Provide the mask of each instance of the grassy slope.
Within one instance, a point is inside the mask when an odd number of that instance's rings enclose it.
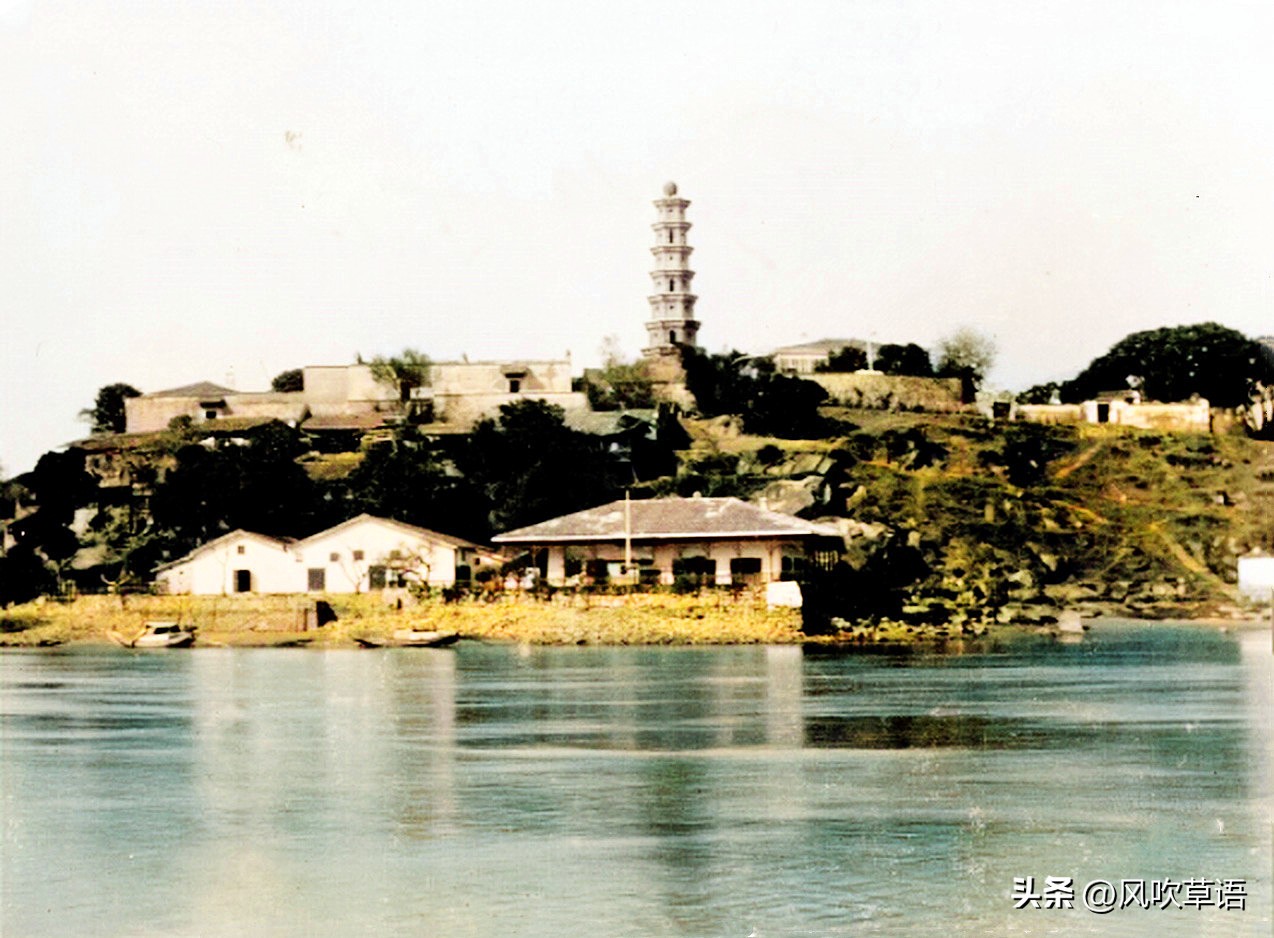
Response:
[[[910,602],[972,611],[971,618],[992,618],[1006,604],[1048,603],[1151,616],[1210,614],[1232,603],[1235,557],[1254,546],[1274,546],[1274,444],[1231,435],[1173,434],[1100,426],[1056,427],[992,424],[974,417],[838,410],[831,414],[859,428],[835,443],[767,440],[731,434],[714,441],[711,427],[697,426],[694,457],[707,451],[739,458],[741,467],[755,466],[748,456],[773,443],[789,454],[804,451],[837,457],[845,471],[838,481],[846,501],[833,504],[830,512],[860,521],[883,523],[917,541],[930,572],[911,592]],[[1038,472],[1023,464],[1037,449],[1042,458]],[[1024,457],[1005,456],[1015,438]]]

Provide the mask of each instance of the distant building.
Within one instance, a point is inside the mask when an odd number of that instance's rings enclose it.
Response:
[[[1238,591],[1246,598],[1257,601],[1274,601],[1274,556],[1259,550],[1238,558],[1237,564],[1238,582]]]
[[[443,587],[470,580],[476,567],[490,557],[481,547],[468,541],[393,520],[363,514],[299,541],[269,537],[240,529],[202,545],[185,556],[157,568],[155,582],[162,591],[174,594],[223,595],[238,593],[288,594],[309,593],[350,594],[415,584]]]
[[[493,538],[495,544],[523,548],[541,556],[541,573],[550,584],[562,585],[572,578],[594,582],[627,578],[650,584],[672,584],[679,575],[718,585],[757,585],[798,576],[815,554],[838,549],[844,544],[837,529],[767,510],[734,498],[659,498],[629,502],[621,500],[512,531]],[[632,565],[625,571],[626,558]]]
[[[819,366],[828,364],[830,357],[845,348],[854,348],[866,351],[867,344],[861,340],[853,339],[835,339],[830,338],[782,347],[771,353],[777,371],[784,374],[795,375],[809,375],[815,373]]]
[[[355,364],[342,366],[310,366],[303,369],[304,385],[300,392],[241,392],[207,381],[125,399],[126,433],[156,432],[166,429],[175,418],[187,417],[192,424],[202,424],[233,417],[248,420],[279,420],[297,426],[310,416],[324,417],[395,413],[400,409],[397,390],[375,380],[368,364]]]
[[[126,433],[147,433],[165,430],[175,418],[187,418],[193,425],[236,419],[248,422],[278,420],[321,434],[358,434],[403,421],[409,413],[428,407],[434,421],[458,430],[467,430],[480,418],[494,415],[502,404],[522,399],[540,399],[568,410],[588,410],[586,395],[573,391],[570,357],[556,360],[497,362],[443,362],[431,364],[429,380],[406,400],[396,387],[376,379],[369,364],[304,367],[302,390],[291,392],[241,392],[206,381],[126,399]]]
[[[443,362],[432,365],[430,383],[413,391],[413,399],[431,402],[435,421],[457,428],[468,429],[481,418],[495,415],[502,405],[524,399],[542,400],[568,411],[587,411],[589,407],[586,395],[572,390],[571,359],[529,361]]]

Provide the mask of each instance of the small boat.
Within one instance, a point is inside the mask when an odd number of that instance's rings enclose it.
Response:
[[[400,629],[394,631],[389,638],[384,639],[354,636],[354,641],[362,647],[369,648],[392,647],[443,647],[452,644],[459,640],[459,634],[454,632],[429,631],[410,629]]]
[[[174,648],[187,647],[193,644],[195,640],[194,628],[169,621],[146,622],[142,631],[129,640],[115,631],[107,633],[110,638],[125,647],[136,648]]]

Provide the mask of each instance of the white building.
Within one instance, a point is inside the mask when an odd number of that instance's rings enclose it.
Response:
[[[866,350],[866,342],[855,339],[838,339],[828,338],[820,340],[782,347],[773,351],[771,355],[777,371],[783,374],[804,376],[814,374],[820,366],[828,364],[830,357],[846,348],[854,348]]]
[[[658,214],[654,224],[655,244],[650,248],[654,258],[654,268],[650,273],[653,291],[648,297],[650,316],[647,321],[648,343],[642,354],[648,359],[670,358],[679,359],[679,346],[697,346],[697,334],[700,324],[695,318],[696,295],[691,292],[694,273],[689,266],[689,258],[693,250],[686,237],[691,226],[684,214],[691,201],[679,197],[676,183],[668,182],[664,187],[664,198],[653,201]]]
[[[706,585],[757,585],[797,577],[816,554],[837,551],[844,545],[839,530],[748,504],[736,498],[669,498],[629,501],[620,500],[496,536],[494,543],[525,548],[542,560],[542,573],[550,584],[561,585],[571,578],[596,582],[627,578],[650,584],[673,584],[678,576],[690,577]]]
[[[1274,557],[1259,550],[1238,558],[1237,564],[1239,593],[1247,598],[1257,601],[1274,601]]]
[[[364,514],[297,542],[292,550],[304,572],[304,590],[308,592],[356,593],[415,582],[435,587],[452,586],[459,579],[469,580],[480,547],[467,541],[400,522]]]
[[[284,540],[240,530],[222,536],[157,569],[155,580],[161,590],[170,594],[227,595],[237,593],[309,593],[348,594],[418,583],[443,588],[470,579],[476,567],[486,556],[477,544],[389,519],[362,515],[299,541]]]

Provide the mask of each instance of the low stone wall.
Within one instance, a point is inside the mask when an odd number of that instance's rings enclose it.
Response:
[[[1051,404],[1017,404],[1016,413],[1018,419],[1036,423],[1057,425],[1062,424],[1076,424],[1084,421],[1084,412],[1081,405]]]
[[[1177,403],[1164,403],[1146,402],[1133,404],[1120,401],[1110,402],[1108,423],[1117,425],[1149,430],[1209,432],[1211,428],[1209,403],[1205,399],[1193,402]],[[1083,404],[1087,419],[1091,422],[1098,422],[1098,403],[1094,401]]]
[[[833,402],[845,406],[866,409],[949,412],[961,409],[961,381],[957,378],[930,378],[864,373],[817,373],[804,377],[824,387]]]

